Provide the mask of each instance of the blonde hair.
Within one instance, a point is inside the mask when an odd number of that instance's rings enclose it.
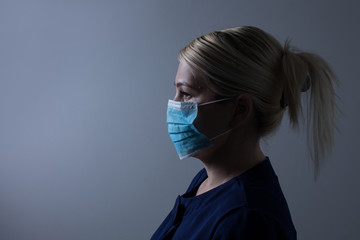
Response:
[[[195,39],[179,53],[179,60],[186,60],[192,67],[206,74],[205,84],[216,94],[223,97],[234,97],[246,92],[252,98],[255,111],[258,137],[263,137],[274,131],[280,124],[287,105],[291,126],[298,127],[299,119],[302,114],[301,92],[310,88],[311,94],[308,109],[307,123],[309,148],[314,165],[315,177],[318,172],[320,165],[333,146],[334,130],[336,126],[336,96],[333,84],[337,82],[336,76],[327,63],[320,57],[314,54],[300,51],[291,47],[289,41],[286,41],[284,47],[272,36],[258,28],[250,26],[245,26],[213,32]]]

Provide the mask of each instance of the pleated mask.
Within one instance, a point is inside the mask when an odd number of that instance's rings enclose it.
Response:
[[[231,99],[230,98],[222,99],[199,104],[196,102],[181,102],[170,100],[168,102],[167,112],[167,116],[168,132],[173,143],[179,156],[180,160],[190,157],[211,146],[213,140],[231,131],[233,129],[230,129],[210,139],[196,129],[193,123],[198,113],[198,107],[201,106],[223,101]]]

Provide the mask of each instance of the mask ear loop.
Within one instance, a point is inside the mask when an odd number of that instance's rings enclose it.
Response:
[[[210,141],[212,141],[228,133],[234,129],[235,128],[232,128],[228,130],[210,139]]]
[[[219,102],[220,102],[232,99],[233,98],[223,98],[225,99],[221,99],[212,101],[199,104],[198,105],[198,106],[202,106],[214,103]]]

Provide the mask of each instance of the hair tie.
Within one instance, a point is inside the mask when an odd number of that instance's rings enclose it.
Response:
[[[301,92],[305,92],[310,89],[311,83],[311,78],[309,73],[308,73],[304,82],[301,89]]]
[[[309,90],[311,86],[311,78],[309,73],[308,73],[304,82],[301,89],[301,92],[305,92]],[[283,90],[280,102],[280,106],[283,108],[286,108],[288,105],[287,101],[285,99],[285,91]]]

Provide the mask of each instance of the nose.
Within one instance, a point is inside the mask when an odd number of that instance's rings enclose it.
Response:
[[[180,98],[178,94],[175,94],[174,99],[173,97],[173,101],[180,101]]]

